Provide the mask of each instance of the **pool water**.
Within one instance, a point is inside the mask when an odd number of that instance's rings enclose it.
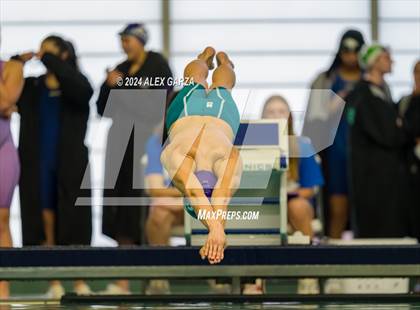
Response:
[[[273,309],[340,309],[348,310],[355,309],[361,310],[376,309],[386,310],[420,309],[420,301],[415,303],[383,304],[362,304],[340,303],[282,303],[248,303],[244,304],[222,303],[184,303],[162,304],[138,304],[116,305],[70,305],[48,304],[35,304],[13,303],[6,305],[0,305],[0,310],[13,310],[17,309],[28,310],[51,310],[55,309],[60,310],[85,310],[94,309],[99,310],[104,309],[119,309],[123,310],[127,309],[157,309],[182,310],[197,309],[201,310],[221,309],[219,310],[228,309],[264,309],[268,310]]]
[[[322,302],[309,302],[305,303],[297,302],[236,303],[217,302],[163,303],[152,302],[144,303],[116,304],[87,304],[79,305],[75,304],[63,305],[57,300],[43,301],[44,295],[48,287],[48,281],[15,281],[10,284],[12,298],[7,302],[0,302],[0,310],[12,310],[16,309],[29,310],[49,310],[56,309],[61,310],[74,309],[79,310],[100,309],[178,309],[197,309],[201,310],[214,309],[315,309],[355,309],[359,310],[376,309],[392,310],[397,309],[413,309],[420,310],[420,294],[417,299],[412,299],[406,303],[386,303],[379,304],[372,301],[372,303]],[[193,295],[200,294],[211,294],[212,292],[206,280],[170,280],[172,294],[189,294]],[[266,281],[267,294],[292,294],[296,293],[297,285],[297,279],[270,279]],[[110,281],[101,280],[87,281],[87,283],[95,293],[104,289]],[[141,293],[144,288],[145,282],[139,281],[130,281],[131,291],[135,294]],[[72,292],[73,283],[70,281],[63,281],[62,283],[65,288],[66,292]]]

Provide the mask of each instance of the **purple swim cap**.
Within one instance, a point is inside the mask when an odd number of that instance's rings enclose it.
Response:
[[[203,170],[195,172],[196,177],[197,177],[201,184],[204,190],[205,194],[208,199],[211,199],[212,193],[217,181],[217,178],[212,172]]]

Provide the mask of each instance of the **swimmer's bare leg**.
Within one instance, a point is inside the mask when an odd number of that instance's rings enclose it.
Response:
[[[213,170],[218,179],[212,195],[212,205],[216,210],[221,208],[224,212],[227,208],[227,204],[239,185],[240,179],[242,172],[242,163],[238,149],[233,144],[231,147],[227,147],[225,156],[224,156],[213,164]],[[222,87],[230,90],[235,86],[236,76],[234,70],[234,65],[225,52],[218,52],[216,56],[218,67],[214,72],[212,78],[212,83],[211,88]],[[217,201],[216,205],[213,204],[213,199],[217,197],[225,197],[229,198],[221,201]]]
[[[214,69],[213,61],[215,54],[214,48],[210,47],[206,47],[203,52],[198,55],[197,59],[193,60],[185,67],[184,72],[184,78],[199,84],[203,85],[206,89],[208,88],[207,79],[209,70]]]
[[[236,147],[232,145],[231,149],[227,149],[226,155],[214,163],[213,169],[218,179],[212,195],[212,200],[213,202],[213,197],[223,197],[222,192],[229,194],[228,197],[231,197],[239,185],[240,179],[242,172],[242,162],[238,151]],[[223,87],[230,90],[234,87],[236,80],[233,63],[225,52],[218,52],[216,58],[218,66],[212,76],[212,83],[211,88]],[[222,208],[222,210],[226,210],[228,201],[217,202],[216,210]],[[215,206],[212,202],[213,208]]]
[[[195,158],[204,128],[203,127],[189,150],[185,150],[181,144],[173,146],[170,144],[163,150],[161,157],[161,161],[171,177],[174,184],[190,201],[197,215],[201,209],[206,213],[214,211],[208,199],[205,194],[201,184],[193,172],[195,171]],[[209,218],[200,221],[208,228],[209,232],[206,243],[208,250],[207,255],[202,257],[203,259],[208,256],[210,263],[219,262],[223,259],[223,251],[226,239],[223,226],[217,219]]]
[[[230,90],[234,87],[236,80],[236,76],[234,70],[234,65],[225,52],[218,52],[216,56],[217,63],[218,65],[217,69],[213,72],[212,79],[212,83],[211,88],[223,87]]]

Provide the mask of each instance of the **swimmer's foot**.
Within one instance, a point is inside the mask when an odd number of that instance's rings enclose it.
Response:
[[[216,56],[217,64],[219,66],[224,65],[224,64],[228,65],[233,69],[234,69],[234,65],[233,63],[225,52],[218,52]]]
[[[214,63],[215,49],[212,47],[209,46],[205,48],[202,53],[199,54],[197,58],[201,60],[205,61],[209,69],[210,70],[214,69]]]

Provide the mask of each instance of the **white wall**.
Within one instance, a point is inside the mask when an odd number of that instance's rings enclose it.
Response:
[[[413,83],[413,79],[412,74],[415,61],[420,59],[420,1],[402,0],[381,0],[379,3],[379,24],[380,42],[391,47],[394,63],[393,71],[388,80],[392,87],[394,100],[398,100],[404,95],[410,93]]]
[[[295,119],[298,123],[305,109],[308,92],[307,88],[317,73],[329,66],[335,53],[339,39],[344,30],[350,27],[360,29],[369,39],[369,0],[343,0],[337,1],[311,0],[295,1],[291,0],[249,1],[203,1],[181,0],[171,2],[172,21],[171,26],[171,63],[176,73],[180,75],[188,60],[195,56],[200,49],[207,45],[212,45],[217,49],[225,50],[230,54],[234,62],[237,75],[237,89],[252,89],[246,106],[242,105],[243,101],[237,99],[243,114],[243,118],[254,118],[259,116],[264,100],[273,93],[280,93],[285,95],[295,113]],[[246,97],[236,91],[234,95],[235,99]]]

